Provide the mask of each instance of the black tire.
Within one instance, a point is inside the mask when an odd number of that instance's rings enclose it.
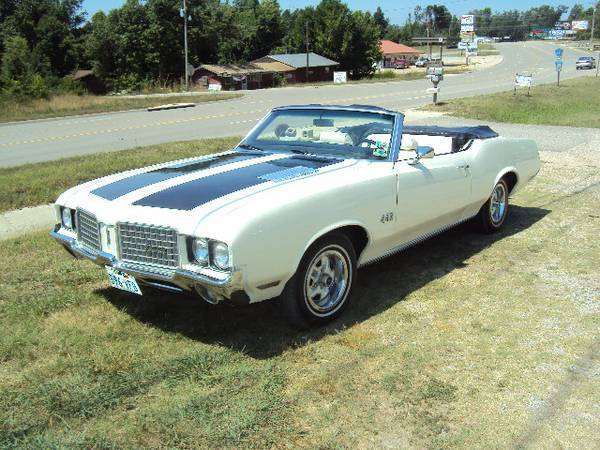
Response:
[[[490,197],[481,208],[477,217],[477,222],[481,231],[489,234],[494,233],[501,229],[505,221],[509,211],[509,191],[508,186],[505,180],[501,178],[495,186]],[[497,210],[491,206],[494,200],[494,197],[497,190],[503,191],[504,199],[504,205],[499,213],[493,214]]]
[[[305,328],[330,322],[340,315],[350,302],[352,291],[356,278],[356,253],[353,245],[346,235],[338,233],[332,233],[318,240],[305,253],[294,276],[289,280],[280,298],[282,311],[289,323],[298,328]],[[339,297],[339,302],[332,304],[330,308],[325,308],[319,312],[315,303],[315,297],[310,297],[306,289],[312,289],[316,284],[309,286],[313,277],[307,272],[311,267],[316,270],[318,263],[318,257],[331,257],[334,263],[339,256],[340,273],[347,267],[347,276],[341,276],[346,283],[327,284],[331,280],[326,280],[322,288],[329,291],[328,295],[332,300]],[[334,291],[339,288],[339,290],[334,297]],[[328,266],[329,270],[337,271]]]

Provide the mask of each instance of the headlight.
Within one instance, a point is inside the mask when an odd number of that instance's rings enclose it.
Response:
[[[205,239],[199,238],[193,240],[192,245],[192,251],[194,260],[199,264],[204,266],[208,265],[209,258],[209,254],[208,241]]]
[[[68,208],[62,208],[61,213],[61,218],[63,227],[64,227],[71,230],[74,229],[73,224],[73,217],[72,210]]]
[[[212,246],[212,263],[217,269],[226,270],[230,269],[230,263],[229,250],[227,244],[220,242],[214,242]]]

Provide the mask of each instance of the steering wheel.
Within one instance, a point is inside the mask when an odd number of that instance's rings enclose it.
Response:
[[[289,125],[284,123],[282,123],[275,128],[275,135],[280,138],[285,136],[292,137],[290,136],[295,136],[295,130],[291,129]]]

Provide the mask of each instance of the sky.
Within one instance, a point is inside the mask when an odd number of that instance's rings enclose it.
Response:
[[[575,3],[582,3],[585,7],[592,6],[593,0],[570,1],[562,0],[465,0],[424,0],[420,1],[414,0],[378,0],[374,1],[356,0],[344,0],[352,10],[359,9],[374,11],[379,5],[392,23],[403,24],[409,14],[416,5],[443,4],[447,6],[454,15],[461,15],[471,10],[490,6],[492,10],[499,11],[513,9],[525,10],[543,4],[555,6],[562,4],[571,6]],[[107,11],[123,4],[125,0],[83,0],[83,6],[90,16],[98,10]],[[282,9],[293,9],[318,4],[319,0],[279,0]]]

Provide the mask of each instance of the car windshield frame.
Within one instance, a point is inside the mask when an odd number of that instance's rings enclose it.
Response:
[[[319,157],[337,159],[349,159],[393,162],[396,158],[399,145],[398,136],[402,135],[403,114],[376,107],[332,107],[317,105],[308,106],[275,108],[266,115],[244,138],[237,146],[253,151],[260,150],[271,153],[283,153],[302,154],[313,157]],[[291,141],[257,139],[276,119],[283,115],[295,116],[306,116],[311,113],[315,114],[313,120],[326,120],[338,114],[342,117],[346,116],[349,118],[353,115],[366,119],[372,115],[374,127],[379,124],[384,125],[383,117],[391,126],[390,137],[386,156],[375,156],[372,151],[369,156],[365,151],[368,147],[335,143],[303,141],[297,140]],[[356,127],[369,125],[368,119],[364,124]]]

